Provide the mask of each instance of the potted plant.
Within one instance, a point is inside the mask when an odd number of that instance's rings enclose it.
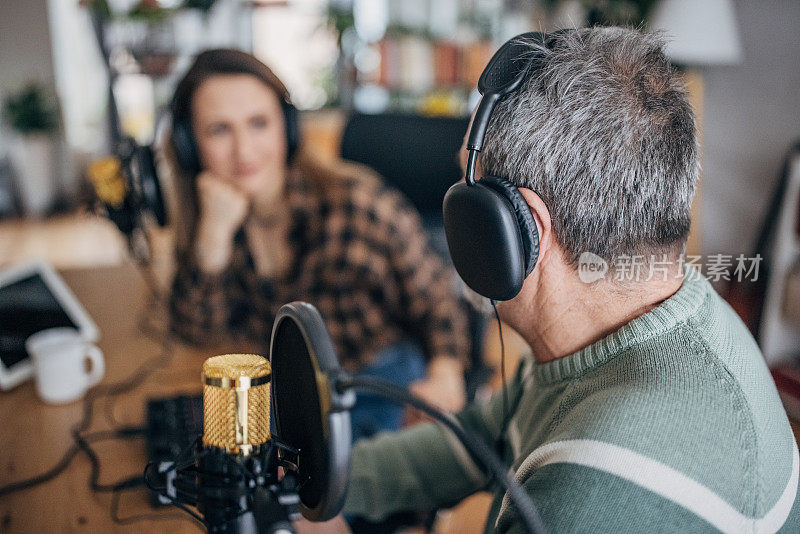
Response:
[[[59,121],[55,98],[49,95],[40,84],[31,83],[18,92],[8,95],[3,104],[3,120],[17,135],[11,142],[9,155],[18,179],[18,189],[22,206],[25,213],[36,216],[44,215],[53,205],[55,198],[55,133],[58,129]]]

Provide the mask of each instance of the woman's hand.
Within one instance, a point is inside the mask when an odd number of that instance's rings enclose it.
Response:
[[[432,358],[428,368],[428,376],[424,379],[410,385],[411,392],[426,401],[448,412],[455,412],[464,407],[466,400],[464,370],[462,363],[457,359],[447,356]]]
[[[207,172],[202,172],[197,178],[197,190],[200,213],[195,246],[195,253],[200,269],[207,273],[215,274],[220,272],[228,265],[232,251],[232,243],[233,237],[247,216],[250,208],[250,199],[235,187]]]

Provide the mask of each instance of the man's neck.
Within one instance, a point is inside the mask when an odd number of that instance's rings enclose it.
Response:
[[[613,333],[634,319],[650,311],[679,290],[683,278],[672,274],[665,280],[643,282],[628,286],[619,286],[612,282],[602,281],[591,284],[582,283],[574,269],[565,267],[549,269],[536,281],[535,292],[525,310],[517,317],[525,319],[513,321],[512,325],[529,344],[538,363],[543,363],[570,355]]]

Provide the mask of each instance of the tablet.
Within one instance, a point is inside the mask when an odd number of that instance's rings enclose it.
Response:
[[[25,341],[31,335],[42,330],[57,327],[70,327],[78,329],[87,341],[96,342],[99,333],[97,327],[73,294],[51,265],[42,260],[0,271],[0,389],[7,390],[30,378],[33,373],[32,363],[25,349]]]

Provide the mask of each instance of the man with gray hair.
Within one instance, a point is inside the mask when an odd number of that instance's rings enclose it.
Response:
[[[508,413],[501,393],[456,415],[460,423],[499,451],[536,505],[548,532],[749,532],[800,531],[798,496],[798,453],[792,431],[758,347],[738,317],[696,270],[680,266],[690,224],[690,206],[698,174],[698,154],[694,118],[684,87],[663,53],[661,36],[620,28],[593,28],[555,34],[546,48],[531,43],[541,55],[540,65],[515,93],[498,103],[488,127],[477,175],[504,176],[520,190],[535,221],[540,239],[539,261],[514,299],[498,304],[499,315],[527,341],[532,351],[506,389]],[[441,426],[431,423],[359,443],[353,450],[351,480],[344,513],[376,521],[405,510],[435,509],[487,487],[497,494],[485,530],[500,533],[525,531],[519,514],[462,446]],[[625,266],[622,277],[612,267]]]

